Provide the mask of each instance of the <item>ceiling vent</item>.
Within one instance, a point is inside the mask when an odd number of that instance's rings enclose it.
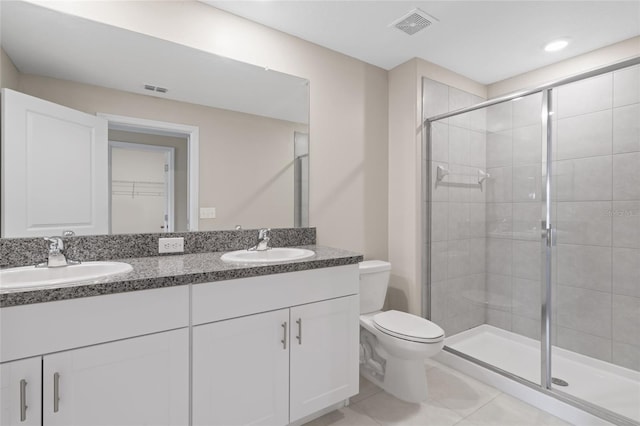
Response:
[[[389,25],[393,26],[409,35],[413,35],[418,32],[431,25],[438,22],[438,19],[417,8],[416,8]]]
[[[168,91],[168,89],[163,87],[156,86],[145,84],[144,87],[144,89],[161,93],[167,93]]]

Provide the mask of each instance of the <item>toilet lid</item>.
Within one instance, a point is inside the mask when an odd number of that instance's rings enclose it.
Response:
[[[403,312],[392,310],[376,314],[373,318],[373,324],[379,330],[387,334],[407,340],[428,343],[440,341],[444,338],[444,330],[434,323],[423,318]]]

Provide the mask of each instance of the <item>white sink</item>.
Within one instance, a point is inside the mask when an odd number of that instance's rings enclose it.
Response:
[[[273,248],[263,251],[258,251],[240,250],[226,253],[221,256],[221,260],[230,263],[272,263],[304,259],[315,255],[315,252],[307,249],[295,248]]]
[[[35,287],[43,287],[97,279],[117,274],[129,272],[133,269],[131,265],[123,262],[85,262],[80,264],[51,268],[45,267],[37,268],[33,266],[19,267],[0,270],[0,290],[9,289],[17,289]]]

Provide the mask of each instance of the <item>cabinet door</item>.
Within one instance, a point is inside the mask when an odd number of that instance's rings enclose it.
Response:
[[[284,425],[288,423],[289,375],[289,343],[287,334],[289,325],[289,309],[275,311],[197,326],[193,328],[193,424],[205,426],[225,425]]]
[[[41,425],[41,365],[42,361],[41,356],[22,360],[5,363],[0,365],[0,426],[30,426]]]
[[[48,426],[62,425],[66,426],[121,425],[188,425],[189,357],[188,329],[180,329],[63,352],[43,357],[43,423]]]
[[[290,388],[290,421],[292,422],[346,399],[358,392],[359,314],[359,297],[355,295],[291,308],[291,323]]]

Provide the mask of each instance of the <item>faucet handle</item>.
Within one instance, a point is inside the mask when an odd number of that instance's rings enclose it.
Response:
[[[270,228],[263,228],[259,230],[258,239],[262,240],[265,239],[270,238],[271,230]]]
[[[53,236],[55,237],[44,237],[44,240],[49,242],[49,252],[52,253],[58,253],[64,249],[64,243],[62,238],[61,237],[57,237]]]

